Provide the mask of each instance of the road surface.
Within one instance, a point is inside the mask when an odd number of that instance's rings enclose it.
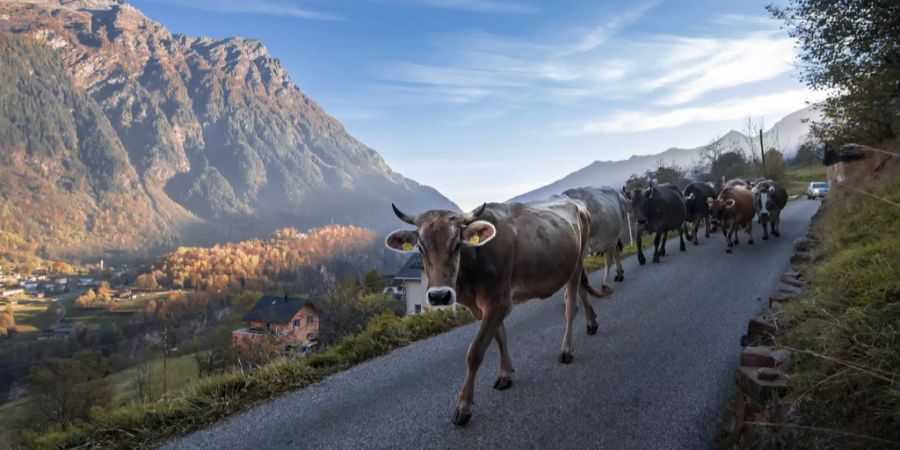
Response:
[[[576,319],[575,360],[568,366],[556,362],[564,327],[564,308],[561,295],[517,305],[506,322],[511,357],[515,368],[513,388],[501,392],[491,388],[498,370],[498,351],[493,343],[478,374],[473,418],[465,428],[454,427],[449,420],[465,375],[465,353],[477,326],[472,324],[398,350],[230,418],[218,424],[167,444],[171,449],[312,448],[678,448],[693,449],[714,447],[726,404],[732,395],[732,375],[739,359],[739,338],[746,330],[747,321],[764,307],[768,294],[776,288],[778,275],[788,267],[793,240],[803,234],[820,202],[804,200],[791,201],[782,215],[782,237],[763,242],[757,225],[755,246],[747,246],[745,234],[732,255],[727,255],[721,232],[680,254],[676,240],[669,242],[662,264],[639,266],[634,256],[625,261],[625,282],[615,284],[616,292],[608,301],[592,300],[601,322],[598,334],[590,337],[585,334],[583,310]],[[595,271],[590,280],[599,286],[602,274]]]

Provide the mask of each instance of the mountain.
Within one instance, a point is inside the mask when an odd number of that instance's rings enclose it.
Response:
[[[634,155],[627,160],[611,161],[596,161],[585,167],[569,174],[561,179],[535,190],[514,197],[509,201],[527,201],[543,199],[575,187],[606,185],[620,187],[633,174],[640,174],[656,168],[658,164],[676,165],[688,167],[698,160],[700,152],[706,145],[688,149],[671,148],[661,153],[649,155]],[[764,143],[767,148],[775,147],[781,150],[788,158],[794,155],[801,144],[806,140],[809,133],[808,119],[819,120],[822,115],[813,107],[807,107],[790,114],[780,120],[770,129],[764,133]],[[725,150],[739,150],[745,152],[752,147],[752,151],[759,153],[758,137],[749,140],[745,134],[732,130],[716,140],[716,145]]]
[[[304,94],[259,41],[239,38],[211,39],[173,34],[130,5],[114,0],[0,0],[0,195],[5,200],[0,215],[1,230],[32,243],[38,253],[51,257],[76,257],[171,248],[179,244],[202,244],[266,235],[285,226],[304,228],[333,223],[355,224],[380,230],[396,225],[389,203],[394,201],[411,210],[459,208],[435,190],[405,178],[390,169],[377,152],[353,138],[340,123]]]

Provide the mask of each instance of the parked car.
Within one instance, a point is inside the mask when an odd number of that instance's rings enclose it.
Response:
[[[830,188],[830,184],[827,182],[811,182],[807,188],[806,193],[807,199],[811,199],[819,197],[824,197],[828,192]]]

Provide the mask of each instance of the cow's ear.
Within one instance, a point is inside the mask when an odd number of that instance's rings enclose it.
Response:
[[[736,202],[734,199],[727,199],[725,203],[725,208],[730,209],[734,207]]]
[[[471,247],[479,247],[486,244],[496,236],[497,231],[494,225],[489,222],[483,220],[479,220],[471,223],[462,230],[461,239],[464,244]]]
[[[385,240],[385,245],[390,249],[398,252],[405,253],[411,252],[416,248],[418,240],[418,232],[414,230],[396,230],[388,235]]]

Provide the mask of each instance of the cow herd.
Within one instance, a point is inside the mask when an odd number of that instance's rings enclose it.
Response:
[[[596,334],[599,323],[588,297],[605,298],[613,292],[608,282],[610,267],[616,266],[615,282],[624,280],[621,256],[624,241],[636,233],[638,261],[643,265],[646,261],[642,247],[642,235],[653,233],[653,263],[660,262],[669,233],[679,233],[679,250],[686,251],[685,239],[698,245],[698,228],[704,224],[706,238],[720,226],[730,254],[741,229],[747,232],[749,245],[753,243],[752,230],[754,216],[763,225],[763,240],[770,234],[779,236],[780,212],[787,202],[787,192],[774,181],[765,179],[756,181],[732,180],[718,190],[710,184],[698,182],[689,185],[682,191],[670,184],[659,184],[631,191],[591,187],[572,189],[550,199],[532,202],[486,203],[467,214],[437,209],[411,216],[392,205],[395,216],[416,228],[393,231],[385,240],[387,248],[404,253],[418,251],[422,257],[427,282],[426,301],[435,307],[458,303],[467,307],[481,324],[467,354],[467,376],[451,418],[453,423],[461,426],[469,421],[474,400],[474,380],[486,351],[492,341],[496,342],[500,353],[500,369],[493,387],[501,391],[511,387],[513,367],[508,350],[504,322],[514,303],[536,298],[547,298],[565,286],[564,299],[566,324],[558,361],[567,365],[573,361],[572,329],[579,301],[585,310],[588,336]],[[588,253],[603,253],[606,265],[602,286],[599,291],[590,284],[583,264]]]

